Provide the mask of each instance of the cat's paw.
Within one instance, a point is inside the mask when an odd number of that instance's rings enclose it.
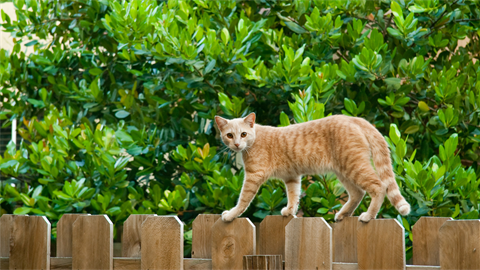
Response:
[[[287,217],[291,215],[295,216],[295,213],[293,213],[293,208],[285,207],[281,210],[282,217],[283,216]]]
[[[345,217],[345,215],[340,213],[341,212],[339,212],[335,214],[335,222],[339,222],[343,220]]]
[[[366,212],[362,213],[359,217],[359,221],[364,223],[368,223],[371,220],[375,218],[376,217],[374,217]]]
[[[233,215],[232,211],[224,211],[222,214],[222,221],[226,222],[230,222],[234,220],[233,219],[237,216]]]

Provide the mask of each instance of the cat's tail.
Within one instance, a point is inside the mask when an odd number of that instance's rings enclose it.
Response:
[[[396,182],[391,162],[390,151],[385,140],[379,131],[367,121],[362,119],[360,126],[361,125],[367,131],[366,137],[370,145],[374,165],[379,177],[387,186],[387,196],[392,205],[396,208],[399,213],[404,216],[410,214],[410,205],[401,194],[398,186]]]

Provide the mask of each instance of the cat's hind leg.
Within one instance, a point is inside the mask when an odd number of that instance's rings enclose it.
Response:
[[[288,216],[292,215],[295,217],[298,209],[299,199],[299,198],[301,191],[301,176],[287,180],[285,180],[285,184],[287,189],[288,202],[286,207],[284,207],[281,211],[282,216]]]
[[[359,217],[359,221],[366,223],[372,219],[376,218],[377,215],[384,201],[386,194],[386,188],[383,182],[381,181],[372,168],[371,171],[367,172],[361,177],[361,181],[357,184],[370,195],[371,201],[369,206],[367,212],[362,213]]]
[[[337,177],[342,184],[345,188],[348,194],[348,200],[345,204],[335,216],[335,221],[337,222],[342,221],[346,217],[351,216],[360,203],[363,198],[366,192],[356,185],[351,181],[342,175],[338,173]]]

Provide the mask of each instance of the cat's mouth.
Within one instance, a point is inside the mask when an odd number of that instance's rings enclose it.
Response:
[[[246,147],[231,147],[233,148],[229,148],[232,150],[238,153],[238,152],[242,152],[245,148]]]

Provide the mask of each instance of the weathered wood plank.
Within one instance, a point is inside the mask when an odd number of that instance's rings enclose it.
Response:
[[[109,218],[105,215],[100,215],[90,216],[86,215],[78,217],[76,221],[73,223],[72,246],[72,263],[73,269],[108,269],[113,270],[113,225]]]
[[[9,269],[13,270],[26,269],[49,269],[50,265],[50,253],[51,231],[51,225],[45,216],[19,216],[14,219],[13,231],[11,235]]]
[[[334,262],[333,265],[333,270],[358,270],[358,264],[356,263],[340,263]],[[407,265],[406,268],[408,270],[437,270],[442,268],[439,266],[425,266],[411,265]]]
[[[158,270],[162,269],[179,270],[183,269],[184,236],[183,223],[179,220],[177,216],[150,216],[142,224],[141,240],[142,244],[141,255],[141,269],[147,270]]]
[[[412,257],[414,265],[440,265],[439,248],[439,243],[438,236],[440,227],[447,221],[453,218],[437,217],[421,217],[415,224],[412,229],[413,243],[413,255]]]
[[[212,259],[211,249],[212,251],[212,238],[211,236],[212,228],[215,223],[222,215],[217,214],[200,214],[195,219],[192,224],[192,258],[205,258]]]
[[[10,239],[13,228],[14,219],[19,216],[27,216],[25,215],[17,215],[5,214],[0,217],[0,257],[9,257],[10,255]]]
[[[285,256],[285,228],[288,223],[293,219],[293,216],[286,217],[280,216],[266,216],[264,220],[260,224],[260,229],[259,242],[257,253],[259,255],[282,254],[282,261]]]
[[[50,270],[72,270],[72,258],[70,257],[51,257],[50,262]]]
[[[357,226],[359,222],[357,217],[345,217],[341,222],[337,222],[333,228],[333,232],[334,262],[357,263]]]
[[[243,269],[246,270],[283,270],[283,266],[282,255],[247,255],[243,257]]]
[[[332,269],[332,261],[333,257],[332,244],[332,229],[323,218],[295,218],[290,221],[286,227],[285,236],[285,270],[304,269]]]
[[[405,256],[404,229],[396,219],[374,219],[367,223],[362,223],[358,224],[357,239],[357,252],[359,269],[405,269],[406,265]]]
[[[89,214],[64,214],[60,219],[57,224],[57,234],[56,247],[57,245],[56,256],[59,257],[72,257],[72,232],[73,224],[79,216],[86,215],[91,215]]]
[[[0,260],[0,269],[3,270],[9,269],[9,258],[7,257],[1,257]]]
[[[254,255],[256,246],[255,231],[255,227],[248,218],[237,218],[230,222],[223,222],[220,218],[216,221],[212,229],[214,233],[212,235],[212,269],[218,270],[229,269],[243,269],[243,255]]]
[[[118,258],[114,258],[113,263],[114,267],[113,265],[114,270],[137,270],[141,269],[141,259],[139,258],[134,258],[116,257]]]
[[[187,258],[186,258],[184,260],[184,270],[212,270],[212,260],[210,259]]]
[[[150,215],[130,215],[124,223],[123,227],[122,244],[122,257],[141,257],[141,227],[143,222],[150,216],[157,216],[154,214]]]
[[[480,269],[480,220],[452,220],[444,222],[439,231],[440,254],[440,265],[442,269]]]

